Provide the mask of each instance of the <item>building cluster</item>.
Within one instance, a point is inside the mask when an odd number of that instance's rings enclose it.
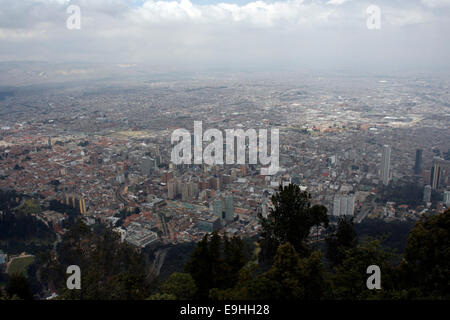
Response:
[[[42,219],[60,221],[65,210],[76,210],[89,224],[97,221],[114,226],[124,240],[142,248],[159,242],[174,243],[199,240],[207,231],[220,230],[243,236],[254,236],[260,227],[258,216],[268,217],[272,209],[271,197],[279,188],[293,182],[311,194],[312,204],[325,204],[330,216],[354,216],[357,223],[372,217],[383,219],[417,219],[425,212],[433,212],[449,207],[450,137],[448,110],[449,91],[432,79],[410,80],[391,78],[381,81],[377,78],[343,78],[336,81],[332,76],[313,78],[300,75],[271,78],[272,85],[262,76],[240,79],[238,75],[215,79],[211,87],[211,78],[200,76],[194,81],[187,80],[154,82],[150,85],[99,90],[86,94],[82,88],[56,94],[36,93],[30,96],[9,97],[0,102],[0,107],[13,110],[0,120],[0,186],[41,199],[41,206],[58,203],[63,207],[45,210]],[[260,175],[261,164],[247,164],[212,165],[174,164],[171,160],[171,134],[177,127],[192,131],[194,121],[203,121],[203,128],[256,130],[277,128],[280,132],[280,170],[273,176]],[[424,190],[420,206],[405,208],[403,203],[380,203],[374,200],[389,186],[405,179],[413,179]],[[28,106],[40,111],[31,113],[24,112]],[[441,198],[437,203],[433,202],[435,193]]]

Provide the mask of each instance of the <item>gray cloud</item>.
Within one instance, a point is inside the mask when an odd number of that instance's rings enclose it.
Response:
[[[125,0],[82,0],[76,1],[54,0],[0,0],[0,60],[99,61],[97,62],[213,65],[240,64],[295,64],[321,67],[351,65],[363,68],[368,66],[389,65],[448,67],[447,58],[450,52],[445,30],[449,29],[449,0],[388,1],[325,0],[307,1],[298,0],[278,1],[256,1],[241,5],[223,2],[206,5],[198,5],[187,0],[175,1],[147,1],[141,5]],[[79,5],[82,13],[82,30],[66,30],[66,10],[70,3]],[[366,26],[366,8],[373,3],[381,8],[381,30],[368,30]]]

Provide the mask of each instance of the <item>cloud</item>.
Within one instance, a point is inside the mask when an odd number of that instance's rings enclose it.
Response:
[[[384,12],[386,19],[392,26],[396,26],[398,27],[418,24],[422,24],[432,20],[433,16],[430,12],[425,11],[415,8],[410,9],[406,10],[402,9],[398,9],[386,8]]]
[[[437,8],[450,7],[450,0],[422,0],[422,3],[426,6],[432,8]]]
[[[299,62],[318,65],[335,64],[344,61],[350,64],[383,62],[396,59],[402,63],[409,60],[422,61],[430,56],[427,50],[440,57],[450,52],[445,32],[435,32],[450,27],[436,6],[449,2],[444,0],[376,1],[381,9],[382,25],[379,31],[368,31],[366,24],[367,17],[366,8],[374,1],[318,0],[281,0],[267,1],[257,0],[242,4],[217,1],[206,4],[199,4],[189,0],[158,0],[138,1],[116,0],[20,0],[0,0],[0,60],[17,59],[31,59],[107,61],[124,64],[151,61],[157,63],[208,63],[212,65],[224,65],[238,62],[244,64],[258,63],[262,64]],[[81,30],[68,31],[65,24],[68,17],[66,10],[69,4],[79,5],[81,9]]]
[[[341,5],[350,1],[352,0],[329,0],[327,3],[327,4],[332,5]]]
[[[277,1],[273,2],[255,1],[242,5],[227,3],[219,3],[211,5],[197,5],[187,0],[178,1],[148,1],[144,3],[142,7],[135,8],[129,12],[129,16],[130,20],[151,24],[173,22],[185,22],[203,24],[246,24],[257,27],[274,27],[286,25],[307,25],[320,24],[328,20],[331,16],[333,9],[313,3],[306,3],[302,0]]]

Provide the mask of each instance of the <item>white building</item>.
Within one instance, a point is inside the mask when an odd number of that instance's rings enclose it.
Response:
[[[335,195],[333,203],[333,216],[353,216],[354,214],[354,210],[355,196],[353,195]]]
[[[384,185],[388,185],[390,180],[390,163],[391,151],[391,147],[387,145],[386,144],[383,148],[382,158],[381,171],[381,178]]]
[[[450,207],[450,191],[444,191],[443,201],[447,207]]]

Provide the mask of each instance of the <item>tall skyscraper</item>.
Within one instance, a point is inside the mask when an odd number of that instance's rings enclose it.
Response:
[[[433,190],[438,190],[439,188],[447,185],[450,184],[450,162],[443,159],[439,157],[434,157],[432,166],[430,174],[430,184]]]
[[[242,164],[244,165],[241,165],[240,170],[241,174],[243,177],[246,176],[247,171],[246,169],[246,165]]]
[[[187,182],[182,184],[181,193],[182,197],[182,201],[191,201],[198,196],[198,185],[194,182]]]
[[[345,196],[341,196],[340,201],[340,214],[341,216],[346,215],[347,211],[347,198]]]
[[[387,145],[383,146],[382,160],[381,175],[382,181],[384,185],[388,185],[390,180],[390,163],[391,151],[391,147]]]
[[[414,173],[417,175],[421,174],[422,170],[422,156],[423,150],[421,149],[417,149],[416,152],[416,156],[414,169]]]
[[[444,191],[443,197],[443,201],[446,206],[449,207],[450,205],[450,191]]]
[[[223,216],[222,214],[223,210],[223,201],[219,199],[217,199],[213,201],[213,211],[214,215],[220,218],[222,222]]]
[[[335,216],[339,216],[340,214],[340,197],[337,195],[334,196],[333,205],[333,215]]]
[[[151,175],[151,174],[156,167],[156,163],[155,159],[148,157],[143,157],[141,161],[141,172],[143,176],[147,176]]]
[[[176,186],[174,180],[167,182],[167,197],[172,200],[173,199],[175,198],[175,190]]]
[[[352,216],[354,215],[354,211],[355,197],[354,195],[348,195],[347,198],[347,210],[346,215]]]
[[[439,163],[435,162],[432,167],[430,177],[430,182],[432,189],[437,190],[439,187],[439,182],[441,174],[441,165],[440,167]]]
[[[430,185],[426,185],[424,188],[424,193],[423,200],[425,203],[429,203],[431,200],[431,187]]]
[[[65,202],[63,201],[66,205],[71,206],[71,207],[76,209],[80,211],[78,212],[85,215],[87,211],[86,210],[85,199],[82,197],[71,194],[65,194]]]
[[[230,222],[231,221],[234,219],[234,210],[233,197],[231,196],[226,196],[225,199],[225,217],[226,221]]]

